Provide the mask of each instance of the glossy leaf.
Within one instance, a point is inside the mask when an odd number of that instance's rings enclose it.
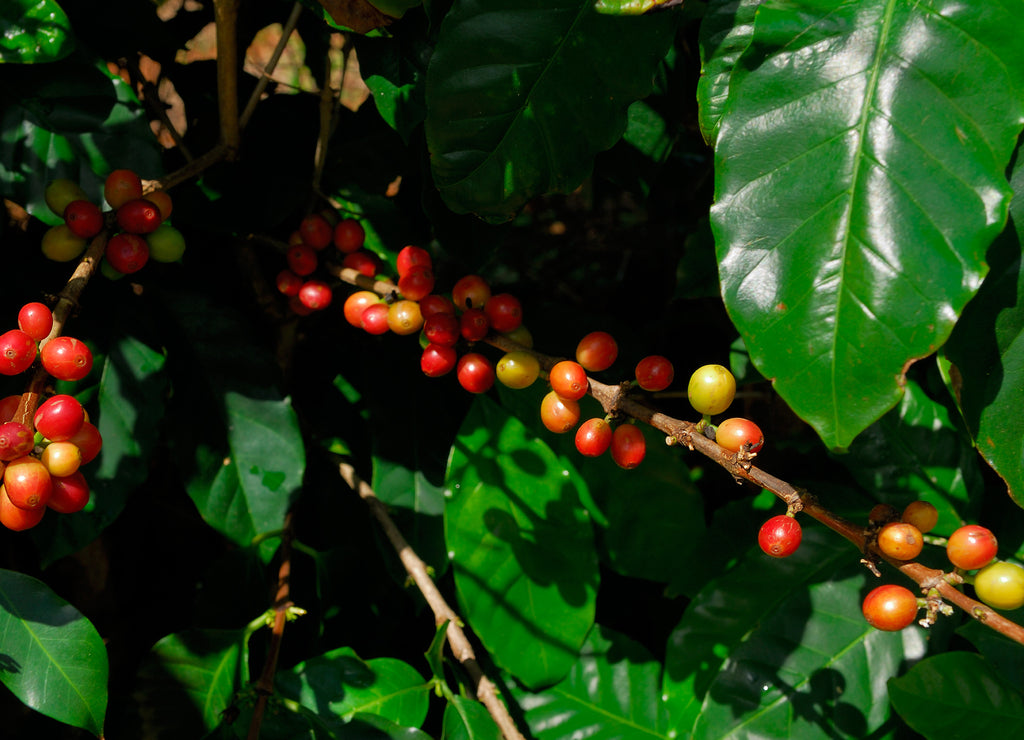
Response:
[[[447,206],[458,213],[475,213],[490,221],[508,220],[530,197],[551,192],[570,192],[590,173],[594,155],[612,146],[625,131],[627,106],[650,93],[655,67],[668,48],[675,27],[671,13],[638,18],[616,18],[597,14],[591,0],[503,0],[499,3],[459,0],[445,18],[426,74],[426,134],[434,180]]]
[[[827,737],[830,724],[849,737],[865,737],[886,721],[885,681],[899,670],[902,662],[924,650],[917,626],[898,634],[874,631],[863,619],[859,604],[869,585],[855,551],[829,531],[805,525],[802,544],[795,554],[785,559],[770,559],[756,547],[727,574],[707,585],[690,605],[668,642],[664,686],[671,729],[679,733],[693,732],[693,737]]]
[[[740,56],[747,48],[753,33],[754,15],[763,0],[711,0],[708,4],[707,12],[701,24],[699,39],[702,62],[702,70],[697,89],[697,97],[699,105],[698,120],[704,139],[710,144],[714,144],[723,112],[729,100],[730,83],[733,68]]]
[[[220,724],[222,713],[231,705],[234,694],[248,679],[248,658],[247,635],[244,630],[197,630],[169,635],[155,644],[136,675],[133,691],[140,722],[139,735],[157,738],[200,737]]]
[[[277,677],[278,688],[282,695],[298,702],[312,711],[322,714],[330,713],[345,720],[358,713],[379,715],[399,724],[418,727],[426,717],[430,686],[415,669],[400,660],[389,658],[380,658],[362,661],[351,648],[339,648],[301,663],[289,671],[280,672]]]
[[[461,612],[497,664],[532,688],[557,682],[569,671],[593,622],[598,574],[592,532],[568,471],[549,447],[517,420],[484,396],[478,398],[464,422],[451,456],[446,484],[451,497],[445,511],[445,530]]]
[[[979,620],[968,620],[957,630],[958,634],[971,642],[992,668],[999,672],[1018,692],[1024,693],[1024,646],[982,624]],[[1024,616],[1024,608],[1015,612],[1003,613],[1007,618],[1019,624]]]
[[[486,709],[481,703],[457,695],[452,697],[445,709],[442,727],[442,740],[501,740],[503,735]]]
[[[55,0],[6,0],[0,11],[0,63],[38,63],[55,61],[69,54],[74,47],[74,38],[70,23],[64,11]]]
[[[992,270],[973,301],[968,305],[944,350],[950,384],[979,452],[1007,484],[1010,495],[1019,505],[1024,506],[1024,416],[1016,412],[1024,405],[1024,274],[1021,268],[1021,246],[1024,241],[1024,161],[1018,152],[1012,178],[1015,197],[1011,204],[1011,228],[1007,228],[990,251]]]
[[[601,740],[656,738],[667,738],[665,707],[660,695],[661,666],[643,647],[613,630],[597,625],[584,644],[579,659],[565,679],[543,692],[531,693],[518,690],[512,694],[522,709],[533,736],[540,740],[567,740],[583,737]]]
[[[900,399],[905,366],[940,347],[986,272],[985,250],[1004,225],[1010,192],[1004,173],[1024,117],[1024,50],[1017,36],[1018,8],[993,4],[849,2],[766,3],[757,10],[752,40],[734,69],[716,147],[716,203],[712,210],[724,300],[757,365],[795,412],[811,424],[830,448],[843,448]]]
[[[971,737],[1015,737],[1024,734],[1024,698],[1015,690],[978,654],[963,652],[951,652],[931,657],[914,666],[904,675],[889,682],[889,694],[894,708],[910,727],[930,740],[964,735],[968,727]]]
[[[0,569],[0,634],[3,638],[0,648],[0,679],[15,696],[32,709],[61,722],[84,729],[96,736],[102,736],[107,702],[108,659],[105,645],[93,625],[80,613],[41,582],[27,575]]]

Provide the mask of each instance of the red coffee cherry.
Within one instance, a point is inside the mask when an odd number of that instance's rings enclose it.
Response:
[[[102,230],[104,223],[103,214],[98,206],[88,200],[75,200],[68,204],[63,214],[64,221],[72,233],[83,239],[90,239],[98,234]]]
[[[491,295],[490,286],[479,275],[467,275],[458,280],[452,290],[452,300],[458,310],[463,311],[470,309],[483,309]]]
[[[436,294],[431,294],[420,300],[421,312],[425,319],[436,313],[443,313],[455,316],[456,312],[455,306],[451,300],[444,296]]]
[[[876,629],[884,631],[898,631],[904,629],[914,622],[919,607],[917,598],[909,589],[898,585],[890,584],[876,587],[865,598],[862,605],[862,612],[867,622]]]
[[[90,491],[87,481],[81,472],[76,472],[69,476],[63,477],[51,476],[52,492],[47,507],[59,513],[68,514],[77,512],[83,509],[89,501]]]
[[[796,519],[787,515],[778,515],[772,517],[761,526],[758,536],[758,543],[763,552],[772,557],[781,558],[790,556],[797,550],[802,540],[802,527]]]
[[[513,331],[522,324],[522,308],[519,299],[508,293],[493,295],[483,307],[493,330],[500,332],[506,332]]]
[[[50,375],[59,380],[75,381],[83,379],[90,372],[93,362],[92,353],[84,343],[77,339],[66,336],[60,336],[53,339],[46,343],[40,353],[41,361],[44,368]]]
[[[50,441],[63,441],[68,440],[78,433],[85,421],[85,413],[79,401],[70,395],[59,394],[51,397],[45,401],[38,407],[34,416],[34,423],[37,431]]]
[[[118,169],[111,172],[105,180],[104,191],[105,200],[115,211],[128,201],[142,197],[143,191],[141,180],[135,172],[127,169]]]
[[[596,331],[585,336],[579,343],[576,350],[576,361],[587,370],[593,372],[603,371],[612,365],[617,358],[618,350],[617,344],[612,336],[606,332]]]
[[[426,317],[423,328],[424,334],[429,342],[445,346],[453,347],[461,336],[460,327],[460,321],[454,315],[445,313],[435,313]],[[421,301],[421,314],[423,305]]]
[[[290,297],[298,295],[304,283],[303,279],[294,273],[289,269],[284,269],[277,275],[276,282],[277,289],[283,294]]]
[[[575,443],[577,450],[586,457],[599,457],[608,449],[612,442],[613,434],[611,426],[604,418],[597,417],[585,421],[576,432]]]
[[[396,258],[396,268],[400,277],[403,277],[411,272],[415,268],[422,267],[432,271],[432,259],[428,251],[418,246],[408,245],[403,248],[398,254]]]
[[[564,398],[578,400],[585,396],[589,388],[589,380],[583,366],[576,362],[569,360],[565,360],[557,363],[552,367],[549,373],[549,381],[553,390]]]
[[[997,554],[998,544],[995,535],[987,528],[974,524],[961,527],[951,534],[947,541],[947,556],[953,565],[964,570],[972,570],[982,568],[993,560]]]
[[[672,363],[665,357],[658,355],[652,355],[642,359],[635,368],[635,375],[638,385],[644,390],[654,392],[665,390],[674,380],[674,369]]]
[[[116,216],[118,224],[124,231],[134,234],[149,234],[156,230],[162,221],[162,215],[159,208],[150,200],[143,198],[136,198],[125,203],[117,209]]]
[[[430,268],[425,266],[420,266],[410,270],[399,278],[398,289],[404,298],[415,301],[419,301],[431,293],[435,283],[433,274]]]
[[[644,458],[646,451],[646,443],[642,431],[635,425],[627,423],[619,426],[614,430],[610,450],[614,462],[621,468],[630,469],[637,467]]]
[[[324,310],[331,304],[333,298],[333,294],[330,287],[326,282],[318,280],[311,280],[306,282],[301,286],[298,296],[301,303],[308,308],[315,311]]]
[[[903,522],[889,522],[882,527],[878,534],[877,546],[884,555],[900,560],[911,560],[917,557],[923,549],[924,541],[921,532],[913,525]]]
[[[295,274],[304,277],[310,275],[315,271],[318,264],[318,260],[315,250],[307,244],[297,244],[289,247],[286,253],[286,259],[290,269]]]
[[[306,216],[300,223],[298,231],[304,243],[316,250],[321,250],[328,246],[332,241],[334,229],[322,215],[316,213]]]
[[[479,341],[486,337],[490,329],[489,321],[484,310],[480,308],[473,308],[465,311],[460,318],[460,332],[463,338],[470,342]]]
[[[7,375],[17,375],[27,370],[35,360],[37,353],[37,346],[35,340],[25,332],[19,329],[11,329],[0,336],[0,374]]]
[[[67,440],[79,448],[82,456],[82,464],[87,464],[97,457],[102,447],[102,438],[98,428],[86,420],[79,431]]]
[[[363,329],[369,333],[375,335],[381,335],[391,330],[388,324],[389,306],[385,303],[379,302],[365,308],[360,316],[360,324]]]
[[[105,254],[107,261],[113,269],[122,274],[129,274],[134,273],[142,269],[149,260],[149,248],[147,243],[142,237],[132,233],[121,233],[111,238],[107,244]]]
[[[463,388],[472,393],[484,393],[494,385],[495,373],[492,363],[484,356],[478,353],[468,353],[458,360],[456,371],[459,383]]]
[[[49,473],[43,463],[33,457],[24,456],[9,462],[4,472],[3,482],[9,498],[14,505],[24,509],[40,509],[45,507],[52,493],[52,485]]]
[[[349,219],[343,219],[334,227],[333,240],[335,245],[338,250],[346,254],[354,252],[362,247],[365,241],[365,231],[361,224],[355,219],[347,218]]]
[[[540,414],[542,422],[547,429],[555,433],[566,433],[575,427],[579,421],[581,413],[578,402],[572,399],[562,397],[552,390],[546,394],[542,400],[540,408]]]
[[[353,269],[365,276],[372,278],[383,272],[383,264],[379,257],[375,254],[366,250],[360,250],[346,255],[342,262],[342,267]]]
[[[421,358],[421,370],[429,377],[439,377],[448,373],[455,367],[457,360],[457,353],[453,347],[445,345],[430,343],[423,351]]]
[[[45,305],[38,302],[31,302],[24,305],[20,310],[18,316],[18,326],[33,340],[40,341],[48,336],[52,328],[53,322],[52,311]]]
[[[32,451],[34,444],[34,436],[32,430],[24,424],[14,421],[0,422],[0,461],[10,461],[27,455]]]

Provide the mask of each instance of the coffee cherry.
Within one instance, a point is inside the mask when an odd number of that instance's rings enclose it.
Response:
[[[83,509],[89,501],[90,493],[88,483],[81,472],[76,472],[66,477],[59,477],[51,476],[52,492],[47,507],[59,513],[68,514],[77,512]]]
[[[515,342],[526,348],[533,348],[533,340],[532,335],[526,327],[522,325],[509,332],[503,332],[503,335],[510,340]]]
[[[53,442],[69,440],[78,433],[85,421],[85,412],[79,401],[70,395],[59,394],[51,397],[38,406],[34,416],[34,424],[36,429],[45,438]]]
[[[348,218],[340,220],[334,228],[333,237],[334,243],[337,249],[346,254],[354,252],[362,247],[365,241],[365,231],[361,224],[355,219]]]
[[[431,294],[420,300],[420,304],[421,312],[425,319],[434,314],[439,313],[448,314],[455,317],[456,310],[454,305],[451,300],[444,296],[436,294]]]
[[[974,586],[976,594],[981,601],[994,608],[1004,610],[1013,610],[1024,606],[1024,567],[1008,562],[993,562],[983,568],[975,575]]]
[[[642,432],[638,427],[632,424],[627,423],[619,426],[614,430],[610,450],[611,455],[615,463],[620,467],[626,469],[633,469],[641,463],[646,453],[646,442]]]
[[[303,305],[312,310],[317,311],[326,309],[331,303],[333,298],[333,294],[330,287],[326,282],[318,280],[312,280],[304,282],[301,287],[298,293],[298,298]]]
[[[75,201],[88,201],[88,196],[78,183],[66,178],[60,178],[49,183],[44,192],[44,199],[47,205],[56,216],[63,217],[68,205]]]
[[[80,380],[90,373],[93,362],[92,353],[84,343],[77,339],[66,336],[60,336],[53,339],[46,343],[40,353],[41,362],[45,370],[57,380],[75,381]]]
[[[24,424],[14,421],[0,422],[0,461],[10,461],[27,455],[32,451],[34,444],[34,436],[32,430]]]
[[[289,297],[298,295],[304,283],[302,278],[286,268],[277,274],[276,281],[276,286],[279,292]]]
[[[566,433],[575,427],[579,421],[581,413],[578,402],[572,399],[562,397],[552,390],[546,394],[542,400],[540,408],[540,414],[542,422],[547,429],[555,433]]]
[[[414,268],[421,267],[432,270],[432,259],[428,251],[418,246],[409,245],[404,247],[398,254],[396,258],[396,268],[399,276],[403,277],[411,272]]]
[[[315,271],[318,264],[318,259],[313,248],[305,244],[297,244],[289,247],[286,253],[286,259],[290,269],[297,275],[302,276],[307,276],[311,274]]]
[[[868,518],[870,523],[875,524],[883,524],[898,520],[899,516],[899,511],[894,507],[888,504],[880,503],[874,506],[869,512]]]
[[[429,267],[421,266],[412,269],[400,277],[398,283],[398,288],[403,297],[410,300],[419,301],[431,293],[435,284],[433,273]]]
[[[505,386],[515,389],[522,389],[528,387],[539,377],[540,365],[536,357],[529,352],[521,351],[514,351],[506,354],[499,360],[496,366],[497,379]]]
[[[519,299],[508,293],[493,295],[487,302],[484,309],[492,328],[499,332],[509,332],[520,326],[522,322],[522,308]]]
[[[734,376],[727,368],[716,364],[709,364],[701,367],[692,374],[688,387],[688,396],[691,404],[695,410],[704,415],[715,415],[723,412],[731,405],[736,391],[736,384]]]
[[[41,249],[44,256],[51,261],[60,262],[67,262],[78,258],[85,250],[87,246],[87,240],[75,235],[66,224],[59,224],[48,229],[44,234],[41,241]]]
[[[151,260],[162,263],[171,263],[179,261],[182,257],[186,248],[185,239],[181,232],[167,223],[161,223],[156,230],[146,236],[145,240],[148,246]]]
[[[116,216],[118,225],[126,232],[139,235],[153,233],[162,221],[162,216],[158,207],[150,200],[143,198],[136,198],[125,203],[117,209]]]
[[[658,355],[652,355],[642,359],[635,368],[635,375],[638,385],[644,390],[654,392],[662,391],[671,385],[674,378],[674,369],[672,363],[665,357]]]
[[[578,400],[587,394],[589,387],[589,380],[583,366],[576,362],[569,360],[565,360],[557,363],[552,367],[549,373],[549,381],[553,390],[564,398]]]
[[[5,486],[0,485],[0,524],[13,531],[24,531],[37,525],[46,511],[45,507],[33,510],[21,508],[15,505],[8,496]]]
[[[763,552],[772,557],[781,558],[790,556],[797,550],[802,540],[802,528],[798,521],[793,517],[786,515],[777,515],[772,517],[761,526],[758,536],[758,543]]]
[[[951,534],[947,541],[947,557],[953,565],[964,570],[972,570],[982,568],[993,560],[997,553],[998,546],[997,539],[991,531],[984,527],[977,525],[967,525],[961,527]]]
[[[420,331],[424,323],[418,302],[410,300],[398,300],[390,306],[387,321],[389,328],[395,333],[401,335],[409,335]]]
[[[8,463],[3,475],[3,481],[9,498],[14,505],[24,509],[40,509],[45,507],[52,492],[52,485],[49,474],[45,466],[40,461],[33,457],[23,456]]]
[[[115,210],[131,200],[141,198],[143,193],[143,187],[140,179],[136,173],[127,169],[118,169],[113,171],[107,176],[104,186],[104,197],[108,204]]]
[[[111,238],[108,242],[106,247],[105,256],[111,267],[121,274],[129,274],[139,271],[147,262],[149,258],[149,250],[148,245],[142,237],[131,233],[121,233]]]
[[[492,387],[495,379],[495,373],[491,362],[484,356],[478,353],[468,353],[459,359],[456,370],[459,383],[463,388],[472,393],[484,393]]]
[[[457,360],[457,353],[452,346],[429,343],[421,355],[421,370],[429,377],[437,377],[447,374],[455,367]]]
[[[923,548],[924,541],[921,532],[913,525],[903,522],[889,522],[882,527],[878,534],[877,544],[880,551],[886,556],[905,561],[914,559],[918,556]]]
[[[13,420],[15,414],[20,403],[22,395],[12,395],[0,399],[0,423]]]
[[[82,462],[82,456],[78,447],[70,442],[54,442],[46,446],[40,457],[40,461],[51,476],[66,477],[76,473]]]
[[[613,432],[610,424],[604,418],[596,417],[583,422],[578,429],[575,436],[575,446],[580,453],[587,457],[598,457],[608,450],[613,438]]]
[[[40,341],[48,336],[52,328],[53,322],[52,311],[45,305],[38,302],[31,302],[24,305],[20,310],[18,316],[18,322],[19,328],[35,341]]]
[[[873,627],[882,631],[899,631],[914,623],[919,607],[917,597],[908,589],[899,585],[889,584],[876,587],[865,598],[862,605],[862,612],[867,622]]]
[[[102,447],[102,438],[98,428],[88,421],[84,421],[80,430],[66,441],[70,442],[80,449],[82,457],[82,465],[87,464],[97,457]]]
[[[480,341],[488,334],[490,327],[489,321],[484,310],[480,308],[473,308],[465,311],[459,318],[460,324],[460,332],[463,338],[470,342]]]
[[[915,526],[921,533],[926,533],[932,530],[936,525],[938,521],[938,512],[935,506],[927,502],[918,500],[912,502],[906,506],[902,514],[902,521],[906,522]]]
[[[300,299],[298,295],[288,297],[288,307],[290,311],[298,316],[307,316],[313,313],[314,309],[307,307]]]
[[[362,290],[351,294],[346,299],[343,308],[343,312],[347,322],[351,325],[358,328],[362,328],[361,318],[363,311],[369,306],[381,303],[380,297],[375,293],[371,291]]]
[[[314,213],[307,216],[301,221],[298,230],[304,243],[316,250],[321,250],[328,246],[332,240],[334,229],[322,215]]]
[[[156,190],[144,196],[159,209],[162,221],[166,221],[171,215],[173,208],[172,200],[169,194],[163,190]]]
[[[37,353],[37,345],[30,335],[19,329],[11,329],[0,336],[0,374],[7,375],[17,375],[27,370],[35,360]]]
[[[447,346],[454,346],[461,336],[459,320],[454,315],[445,313],[434,313],[426,318],[424,324],[424,335],[429,342]],[[421,301],[421,313],[423,305]]]
[[[488,284],[479,275],[467,275],[458,280],[452,290],[452,300],[458,310],[463,311],[474,308],[482,310],[492,295]]]
[[[78,200],[70,202],[63,213],[65,223],[71,232],[82,239],[90,239],[98,234],[102,230],[104,223],[103,215],[99,207],[87,200]]]
[[[381,335],[388,332],[390,328],[388,323],[389,307],[386,303],[380,302],[369,306],[364,309],[360,316],[360,326],[369,333],[375,335]]]
[[[383,264],[379,257],[375,254],[366,250],[360,250],[346,255],[342,262],[342,267],[356,270],[356,271],[365,276],[372,278],[383,272]]]
[[[764,443],[764,437],[758,426],[751,421],[741,418],[730,418],[719,424],[716,433],[716,440],[718,444],[729,451],[737,453],[743,450],[751,454],[757,453],[762,447]]]
[[[595,372],[603,371],[612,365],[617,358],[618,352],[617,344],[612,336],[606,332],[596,331],[585,336],[579,343],[576,350],[576,361],[588,371]]]

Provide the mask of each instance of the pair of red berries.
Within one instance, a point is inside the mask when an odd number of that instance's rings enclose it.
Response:
[[[91,371],[93,361],[92,353],[84,343],[72,337],[60,336],[45,342],[40,351],[37,344],[47,338],[52,330],[53,319],[51,310],[42,303],[34,302],[23,305],[19,312],[18,318],[19,328],[10,330],[0,336],[0,375],[17,375],[29,369],[38,355],[45,370],[56,379],[73,381],[82,379]]]

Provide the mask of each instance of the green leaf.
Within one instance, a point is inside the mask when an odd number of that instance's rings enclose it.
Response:
[[[930,657],[911,668],[906,674],[889,682],[889,695],[894,708],[910,727],[930,740],[990,736],[1011,738],[1024,735],[1024,699],[980,655],[964,652],[951,652]]]
[[[445,709],[442,727],[442,740],[502,740],[503,735],[484,706],[478,702],[457,695],[452,697]]]
[[[1024,117],[1024,47],[1019,42],[1019,8],[994,4],[966,4],[944,0],[916,5],[885,0],[770,3],[757,10],[752,40],[734,69],[716,148],[716,203],[712,210],[725,303],[756,364],[794,411],[811,424],[829,447],[841,449],[900,399],[905,366],[940,347],[985,274],[984,251],[1004,225],[1010,193],[1004,174]]]
[[[141,722],[139,735],[149,737],[200,737],[220,724],[222,713],[230,706],[235,692],[248,680],[247,671],[248,652],[246,631],[242,630],[196,630],[166,636],[154,645],[137,673],[132,692]]]
[[[570,669],[593,622],[598,572],[592,532],[569,472],[553,451],[516,419],[487,398],[478,396],[462,427],[450,459],[447,484],[451,498],[445,511],[445,532],[462,613],[496,663],[533,688],[559,681]]]
[[[1024,272],[1021,268],[1021,246],[1024,241],[1024,162],[1019,149],[1011,181],[1016,195],[1011,203],[1011,223],[988,253],[993,268],[975,298],[968,305],[944,349],[947,376],[968,428],[980,453],[993,469],[1006,481],[1010,495],[1019,505],[1024,506],[1024,416],[1016,412],[1024,405]]]
[[[301,663],[289,671],[279,672],[277,682],[279,692],[322,716],[328,712],[346,720],[357,713],[379,715],[399,724],[410,726],[420,726],[427,715],[430,686],[414,668],[395,658],[380,658],[364,661],[349,647],[334,650]]]
[[[1001,673],[1004,678],[1020,692],[1024,692],[1024,646],[1017,642],[983,624],[978,620],[971,619],[966,621],[957,629],[957,633],[971,642],[979,652],[995,670]],[[1004,613],[1007,618],[1019,624],[1024,613],[1023,609],[1016,612]]]
[[[803,542],[795,555],[774,561],[755,547],[732,571],[708,585],[691,604],[668,642],[664,686],[672,730],[698,738],[745,737],[865,737],[886,721],[885,681],[899,670],[902,662],[923,652],[924,642],[917,626],[900,633],[882,633],[868,626],[861,615],[860,602],[869,585],[855,550],[829,530],[805,524]],[[830,727],[842,734],[830,736]]]
[[[516,689],[512,694],[522,709],[532,733],[539,740],[566,740],[583,737],[601,740],[667,738],[665,707],[660,694],[660,665],[643,647],[613,630],[597,625],[583,646],[579,659],[565,679],[549,689],[535,694]]]
[[[426,134],[434,179],[446,204],[457,213],[474,213],[494,223],[509,219],[528,199],[544,193],[573,191],[589,174],[595,154],[611,147],[625,131],[627,106],[652,92],[654,69],[669,47],[676,23],[671,13],[638,18],[616,18],[597,14],[591,0],[503,0],[499,2],[457,1],[445,18],[426,76]]]
[[[748,47],[753,32],[755,12],[763,0],[709,0],[707,13],[701,23],[699,38],[702,63],[702,73],[698,81],[697,96],[699,105],[698,120],[704,140],[714,145],[723,113],[729,100],[730,84],[733,69],[740,56]]]
[[[50,62],[63,58],[74,49],[74,39],[69,20],[60,5],[53,0],[6,0],[0,12],[0,63],[35,63]]]
[[[597,0],[594,4],[596,10],[601,13],[612,15],[640,15],[661,8],[665,8],[683,4],[683,0]]]
[[[0,634],[3,638],[0,648],[0,680],[27,706],[53,719],[88,731],[97,736],[102,736],[107,700],[108,659],[105,645],[93,625],[73,607],[55,594],[42,582],[20,573],[0,569]]]
[[[445,682],[444,659],[444,652],[447,641],[447,633],[449,620],[444,620],[437,628],[434,636],[428,649],[424,654],[431,671],[433,678],[440,682]]]

